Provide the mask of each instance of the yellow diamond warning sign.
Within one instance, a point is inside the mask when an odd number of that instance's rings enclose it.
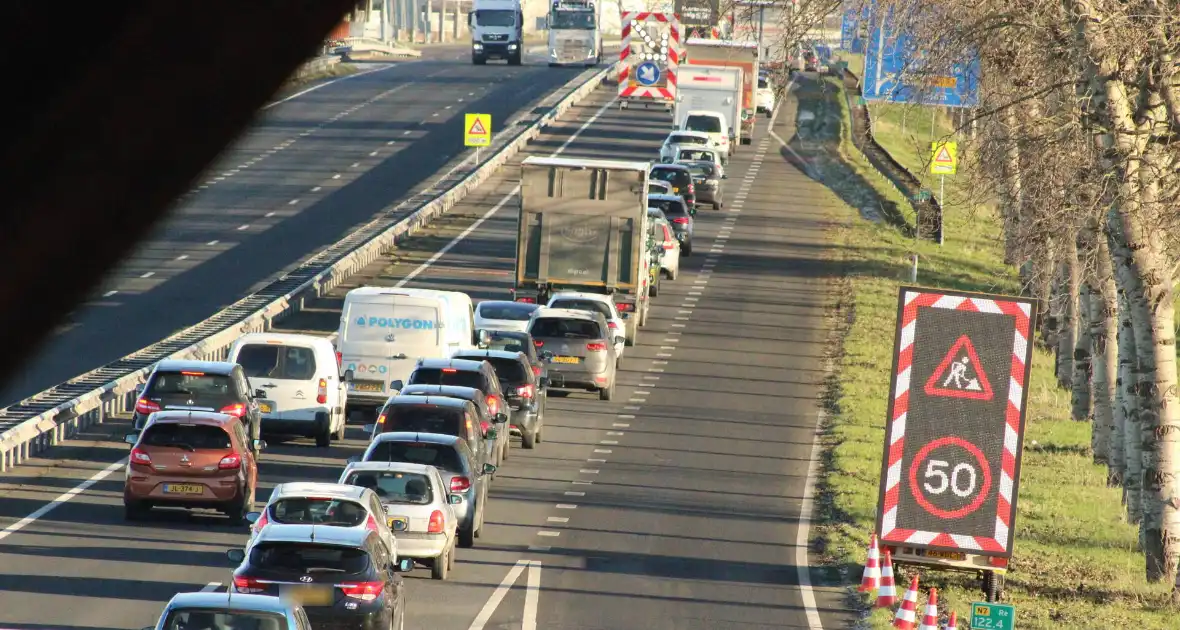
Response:
[[[491,114],[472,114],[470,113],[465,115],[465,125],[464,130],[465,146],[472,147],[482,147],[490,145],[492,136],[491,131]]]
[[[938,175],[952,175],[956,174],[957,166],[957,143],[953,142],[935,142],[931,144],[931,154],[930,173]]]

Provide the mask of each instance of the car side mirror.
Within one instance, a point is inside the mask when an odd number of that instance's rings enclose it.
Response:
[[[614,344],[624,343],[625,341],[625,337],[623,336],[617,336],[613,337],[613,339]]]
[[[482,329],[477,332],[477,343],[480,348],[485,348],[491,344],[492,340],[491,334],[488,330]]]
[[[466,499],[462,495],[454,494],[450,494],[448,497],[448,502],[452,505],[459,505],[463,503]]]
[[[255,389],[253,393],[253,398],[265,399],[267,394],[265,390],[261,389]]]
[[[404,382],[401,380],[394,380],[390,382],[390,389],[397,391],[404,389]]]
[[[245,559],[245,551],[242,549],[229,549],[226,554],[228,559],[232,562],[238,563],[242,563]]]
[[[362,427],[365,432],[371,434],[375,432],[376,428],[376,424],[367,424]]]
[[[408,558],[403,558],[398,561],[397,570],[400,572],[409,572],[413,570],[414,563],[412,559]]]
[[[267,447],[267,443],[263,440],[259,439],[253,439],[252,444],[255,451],[261,451]]]
[[[495,440],[497,436],[497,430],[494,428],[489,428],[484,435],[485,439],[491,440]]]
[[[508,422],[508,415],[504,412],[498,412],[495,417],[494,422],[500,424]]]
[[[251,525],[256,524],[261,517],[261,512],[248,512],[245,516],[245,520]]]
[[[133,445],[137,443],[139,439],[140,435],[140,431],[135,431],[125,435],[124,440],[125,443]]]
[[[541,358],[546,360],[547,361],[553,358],[553,353],[550,349],[545,351],[541,353]]]
[[[342,378],[347,384],[353,382],[355,376],[353,369],[349,369],[344,371]]]
[[[497,470],[497,466],[489,463],[485,463],[481,472],[485,475],[491,475]]]

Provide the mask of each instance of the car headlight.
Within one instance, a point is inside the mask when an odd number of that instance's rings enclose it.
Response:
[[[483,49],[483,45],[480,43],[473,43],[473,49],[478,51]]]
[[[515,44],[511,44],[508,46],[508,50],[513,51],[517,49],[517,45]]]

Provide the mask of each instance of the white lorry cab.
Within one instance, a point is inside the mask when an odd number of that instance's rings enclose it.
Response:
[[[567,65],[593,66],[602,63],[602,35],[600,25],[601,8],[592,0],[553,0],[546,21],[548,32],[548,60],[551,67]]]
[[[488,334],[477,331],[474,324],[473,302],[468,295],[460,292],[413,288],[361,287],[349,291],[344,298],[336,344],[345,378],[349,383],[349,412],[360,411],[371,414],[395,391],[399,390],[420,358],[447,358],[457,351],[471,349],[483,345]]]
[[[343,439],[345,433],[347,390],[332,343],[328,338],[309,335],[277,333],[248,333],[238,338],[230,348],[227,361],[240,364],[252,386],[265,392],[265,397],[259,400],[263,432],[313,437],[319,447],[328,447],[332,439]]]
[[[472,62],[476,65],[485,65],[488,59],[503,59],[510,65],[521,65],[523,50],[523,16],[520,0],[473,0],[471,11],[468,15],[469,27],[472,37]]]

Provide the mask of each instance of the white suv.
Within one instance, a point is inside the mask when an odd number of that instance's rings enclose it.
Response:
[[[603,294],[567,291],[556,292],[546,306],[552,308],[592,312],[602,314],[607,322],[610,336],[619,335],[624,335],[626,330],[626,323],[620,315],[611,297]],[[625,341],[620,341],[615,344],[615,352],[617,356],[622,357],[625,349]]]

